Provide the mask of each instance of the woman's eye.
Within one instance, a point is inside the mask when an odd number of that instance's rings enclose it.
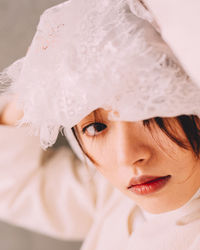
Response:
[[[91,136],[95,136],[108,127],[104,124],[102,123],[93,123],[88,125],[82,129],[83,133],[87,133],[87,135]]]

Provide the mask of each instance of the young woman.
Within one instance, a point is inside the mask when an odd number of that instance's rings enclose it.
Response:
[[[38,133],[42,147],[46,148],[54,143],[61,127],[81,161],[76,158],[69,149],[41,153],[38,138],[32,139],[23,131],[28,128],[21,128],[18,133],[10,127],[2,128],[1,142],[8,146],[3,149],[12,152],[12,157],[4,152],[2,162],[1,217],[11,222],[58,237],[84,239],[83,250],[137,249],[166,250],[185,249],[198,250],[200,239],[200,161],[199,157],[200,143],[199,133],[200,123],[199,116],[200,94],[197,71],[190,65],[190,78],[182,68],[178,60],[160,35],[161,27],[165,31],[164,15],[153,18],[147,7],[156,13],[155,1],[144,2],[131,0],[107,0],[103,1],[87,0],[73,0],[50,9],[43,14],[34,39],[25,58],[17,62],[3,73],[12,79],[10,90],[16,94],[21,102],[24,114],[21,122]],[[169,35],[169,43],[187,70],[187,50],[184,57],[177,49]],[[21,141],[20,145],[7,143],[8,132],[13,141]],[[6,121],[7,114],[6,109],[2,120]],[[171,1],[163,1],[170,8]],[[46,154],[51,154],[47,161]]]

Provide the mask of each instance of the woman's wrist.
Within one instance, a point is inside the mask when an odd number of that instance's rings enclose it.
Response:
[[[15,99],[14,98],[11,102],[7,103],[1,111],[0,116],[0,124],[3,125],[15,126],[20,119],[22,118],[23,114],[22,110],[18,107]]]

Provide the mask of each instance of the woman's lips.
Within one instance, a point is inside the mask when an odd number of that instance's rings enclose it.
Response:
[[[129,183],[128,190],[136,194],[143,195],[149,194],[157,191],[164,187],[172,176],[168,175],[166,176],[159,177],[153,176],[145,176],[135,177],[131,179]]]

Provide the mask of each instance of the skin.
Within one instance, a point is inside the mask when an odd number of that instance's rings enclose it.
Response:
[[[108,120],[108,111],[99,108],[95,117],[93,112],[83,119],[76,127],[80,139],[85,151],[92,159],[97,168],[112,184],[137,203],[141,207],[147,211],[153,213],[161,213],[177,209],[185,204],[193,196],[200,186],[200,160],[196,158],[191,150],[187,150],[182,148],[170,140],[160,129],[156,128],[150,132],[148,128],[143,126],[142,121],[134,122],[114,121]],[[172,175],[167,184],[161,189],[146,195],[139,195],[132,192],[127,188],[132,177],[141,176],[141,175],[158,176],[163,176]],[[170,123],[176,134],[186,143],[188,142],[182,130],[173,118],[169,118]],[[98,132],[92,124],[96,122],[102,124]],[[84,133],[82,130],[86,128]]]
[[[17,102],[16,97],[13,96],[12,101],[7,104],[4,108],[0,115],[0,124],[3,125],[11,126],[15,126],[19,120],[23,117],[23,112],[18,106]]]

